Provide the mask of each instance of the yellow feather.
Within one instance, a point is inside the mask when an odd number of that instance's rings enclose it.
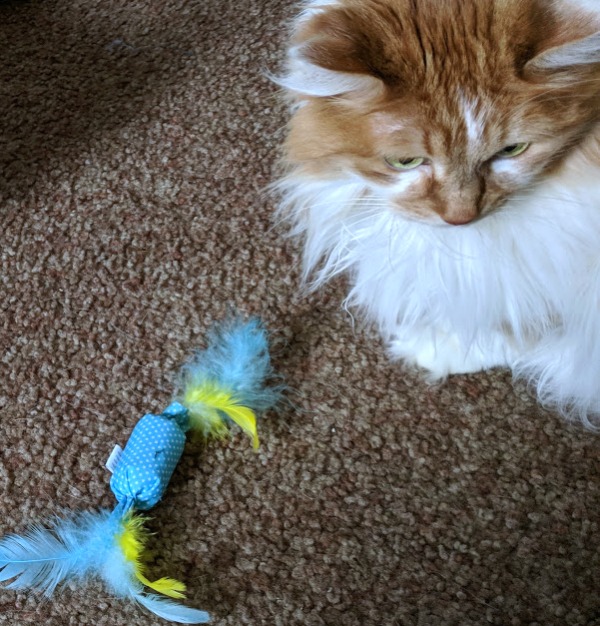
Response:
[[[140,516],[136,516],[130,513],[124,518],[122,523],[123,531],[117,538],[118,543],[126,560],[131,563],[135,577],[143,584],[152,589],[167,596],[178,599],[184,598],[185,584],[177,580],[166,577],[161,578],[155,581],[151,581],[144,576],[142,562],[145,545],[149,534],[143,525],[147,518]]]
[[[172,598],[179,599],[185,598],[185,593],[186,588],[185,584],[175,579],[164,577],[152,582],[146,578],[140,573],[135,573],[138,580],[148,587],[162,594]]]
[[[238,426],[252,438],[253,445],[254,449],[258,449],[259,445],[259,441],[256,422],[256,415],[250,408],[234,404],[232,404],[222,409]]]
[[[135,516],[129,513],[124,519],[122,523],[123,527],[123,531],[118,538],[118,542],[126,560],[137,563],[141,560],[141,558],[147,538],[148,532],[143,526],[147,518],[140,516]]]
[[[245,432],[251,437],[255,450],[259,445],[256,421],[256,416],[253,410],[235,402],[231,393],[219,388],[215,385],[207,383],[197,387],[188,387],[184,393],[183,404],[188,408],[190,415],[191,427],[195,430],[199,431],[207,437],[224,438],[229,431],[220,413],[224,413]]]

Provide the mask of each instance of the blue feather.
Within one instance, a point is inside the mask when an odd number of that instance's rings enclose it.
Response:
[[[83,583],[93,579],[101,579],[115,596],[137,602],[165,619],[184,624],[205,624],[211,619],[208,613],[187,607],[154,594],[145,592],[145,588],[135,576],[133,564],[126,559],[116,539],[122,529],[122,511],[119,507],[113,513],[103,510],[97,513],[83,512],[66,514],[64,518],[57,517],[49,521],[46,526],[34,525],[23,536],[9,535],[0,540],[0,582],[13,579],[7,588],[40,592],[49,597],[61,583],[72,581]]]
[[[141,604],[150,611],[163,618],[174,622],[186,624],[202,624],[210,622],[210,616],[207,612],[187,607],[154,594],[148,594],[132,593],[132,599]]]
[[[89,575],[96,567],[98,560],[109,547],[117,528],[118,521],[112,519],[106,510],[96,514],[86,512],[77,514],[72,514],[64,519],[54,518],[44,527],[37,525],[31,527],[24,536],[10,535],[0,540],[0,582],[15,578],[7,587],[14,589],[30,589],[50,597],[59,584],[68,580],[82,579]]]
[[[184,392],[187,387],[196,387],[211,383],[230,392],[238,403],[257,411],[263,411],[275,405],[281,397],[284,385],[267,386],[267,381],[274,376],[269,354],[267,333],[261,321],[255,317],[245,322],[237,318],[232,318],[215,326],[208,335],[208,347],[203,351],[197,352],[189,363],[182,368],[180,386]]]

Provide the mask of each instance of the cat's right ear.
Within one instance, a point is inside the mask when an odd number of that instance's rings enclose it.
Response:
[[[275,82],[287,89],[302,95],[317,97],[342,97],[347,94],[367,93],[371,96],[383,89],[383,82],[370,71],[349,16],[342,9],[325,7],[321,10],[308,10],[297,23],[291,46],[288,51],[286,75],[275,78]]]
[[[581,74],[591,69],[600,68],[600,32],[596,32],[590,35],[572,40],[561,45],[553,46],[545,50],[529,61],[525,66],[525,75],[534,78],[539,77],[562,82],[576,82]]]

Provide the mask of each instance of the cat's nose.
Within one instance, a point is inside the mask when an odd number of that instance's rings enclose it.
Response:
[[[438,197],[437,212],[446,223],[456,226],[465,225],[478,219],[483,202],[484,185],[482,180],[477,176],[467,173],[460,175],[449,176]]]
[[[449,225],[458,226],[469,224],[477,219],[477,214],[473,215],[465,215],[447,216],[443,216],[443,220]]]

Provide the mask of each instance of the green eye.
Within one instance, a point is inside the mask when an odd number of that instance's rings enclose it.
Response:
[[[425,162],[425,158],[419,157],[400,158],[390,157],[385,157],[385,160],[388,165],[394,169],[402,171],[410,170],[415,169],[420,166]]]
[[[526,151],[531,144],[524,142],[522,143],[518,143],[507,146],[499,152],[497,153],[496,158],[513,158],[520,155]]]

